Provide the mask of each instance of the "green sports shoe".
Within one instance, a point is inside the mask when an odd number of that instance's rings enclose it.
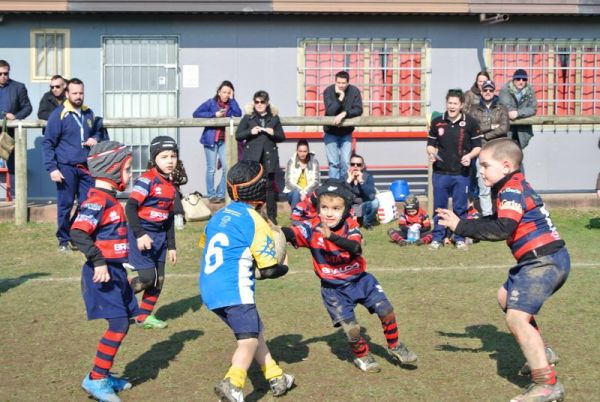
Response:
[[[163,329],[167,327],[168,325],[166,322],[156,318],[154,315],[150,315],[142,322],[140,322],[136,320],[136,322],[140,325],[145,329]]]

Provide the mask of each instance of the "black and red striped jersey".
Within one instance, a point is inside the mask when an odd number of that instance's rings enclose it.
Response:
[[[93,187],[89,192],[86,200],[82,203],[79,213],[72,226],[72,229],[78,229],[84,232],[90,236],[102,254],[103,258],[108,262],[127,262],[129,249],[127,235],[127,224],[124,210],[116,198],[106,192]]]
[[[172,183],[161,175],[154,167],[141,175],[134,182],[130,197],[139,203],[138,214],[142,225],[145,229],[154,230],[162,230],[173,208],[176,189]]]
[[[431,222],[429,217],[427,213],[423,208],[419,208],[416,214],[412,215],[407,214],[405,209],[401,214],[398,219],[398,224],[400,228],[404,227],[408,227],[414,224],[420,224],[422,229],[430,230],[431,226]]]
[[[306,247],[310,249],[313,261],[313,267],[316,274],[322,281],[322,282],[331,286],[339,286],[355,279],[361,274],[366,271],[366,261],[362,255],[356,256],[341,248],[323,236],[319,229],[321,222],[320,218],[316,217],[309,221],[305,221],[297,224],[291,227],[295,236],[296,244],[301,247]],[[336,234],[341,237],[358,242],[362,242],[362,235],[359,229],[359,225],[355,217],[349,216],[345,221],[340,229],[334,232]]]
[[[553,224],[541,198],[532,188],[520,171],[511,176],[498,188],[496,202],[498,219],[507,218],[518,222],[517,227],[509,237],[507,243],[517,261],[525,254],[538,248],[557,241],[562,241],[556,228]]]

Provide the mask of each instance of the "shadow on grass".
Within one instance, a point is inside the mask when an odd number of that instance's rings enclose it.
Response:
[[[156,379],[160,371],[169,367],[170,363],[181,351],[185,343],[196,339],[204,334],[204,331],[192,330],[187,330],[172,334],[168,340],[156,343],[146,352],[142,354],[135,360],[127,364],[124,371],[123,376],[130,379],[133,385],[139,385],[150,380]]]
[[[353,355],[344,333],[342,329],[339,329],[328,335],[302,340],[302,335],[296,334],[283,335],[275,338],[267,342],[273,356],[277,360],[288,363],[297,363],[307,358],[309,353],[309,346],[311,343],[324,342],[330,347],[332,354],[342,361],[353,364]],[[370,351],[373,355],[386,360],[393,365],[400,365],[397,361],[391,357],[387,351],[387,344],[383,346],[373,342],[365,329],[361,327],[361,334],[369,345]],[[400,366],[406,369],[413,370],[417,368],[415,365],[410,364]]]
[[[591,218],[589,221],[588,225],[584,226],[588,229],[600,229],[600,217],[596,218]]]
[[[50,275],[50,273],[44,272],[33,273],[24,275],[14,278],[10,278],[0,279],[0,296],[6,292],[11,289],[19,286],[23,284],[28,281],[28,280]]]
[[[464,333],[450,333],[438,331],[438,334],[449,338],[461,338],[480,339],[482,346],[479,348],[466,348],[455,346],[448,344],[436,346],[436,350],[448,352],[485,353],[489,353],[489,357],[496,360],[497,364],[497,374],[503,378],[516,385],[522,387],[528,384],[530,381],[528,376],[520,376],[518,373],[525,360],[519,347],[512,334],[500,331],[494,325],[488,324],[483,325],[475,325],[466,327]]]
[[[158,308],[155,315],[162,320],[167,320],[179,318],[189,311],[195,312],[199,310],[203,304],[202,299],[200,295],[197,295],[164,305]]]

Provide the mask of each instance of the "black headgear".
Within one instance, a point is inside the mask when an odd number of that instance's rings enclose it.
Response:
[[[178,154],[178,147],[176,141],[172,137],[166,136],[158,136],[153,138],[150,145],[150,160],[154,165],[156,156],[162,151],[171,150]]]
[[[125,184],[123,181],[123,176],[125,164],[131,157],[131,151],[128,146],[122,144],[116,141],[105,141],[95,144],[91,149],[87,161],[88,167],[91,175],[95,178],[107,181],[114,185],[120,191],[125,191]]]
[[[404,210],[418,210],[419,208],[419,202],[417,197],[413,194],[408,194],[405,200]]]
[[[245,160],[237,163],[227,172],[227,188],[230,198],[235,201],[254,202],[252,201],[264,202],[266,198],[266,182],[262,165],[258,162]]]
[[[325,195],[329,195],[337,197],[341,197],[344,201],[345,205],[344,213],[342,220],[346,218],[354,202],[355,196],[350,187],[345,181],[337,179],[328,179],[321,184],[315,191],[317,199],[317,208],[320,213],[320,200],[321,196]]]

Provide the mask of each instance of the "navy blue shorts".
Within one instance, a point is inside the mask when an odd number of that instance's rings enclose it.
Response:
[[[531,314],[537,314],[546,300],[553,294],[563,286],[570,272],[570,257],[567,249],[564,247],[553,254],[540,257],[520,263],[510,269],[508,279],[503,285],[507,292],[507,309],[513,309],[525,312]]]
[[[152,248],[149,250],[140,251],[137,246],[137,240],[132,230],[128,230],[128,238],[130,250],[129,251],[129,264],[133,266],[136,270],[153,269],[157,266],[157,261],[165,262],[167,249],[166,236],[166,231],[157,232],[147,231],[145,232],[153,239]]]
[[[88,261],[82,268],[81,287],[82,295],[86,308],[88,319],[134,317],[139,315],[138,304],[133,291],[127,279],[127,274],[121,263],[108,263],[108,269],[110,277],[110,282],[93,282],[94,268]]]
[[[235,335],[237,340],[244,339],[257,338],[264,328],[255,304],[241,304],[231,306],[223,307],[212,310],[219,317],[232,329]]]
[[[346,285],[341,287],[321,287],[321,293],[324,304],[332,320],[335,327],[339,326],[342,321],[346,321],[355,320],[354,310],[357,304],[361,304],[368,309],[370,313],[376,313],[382,317],[392,310],[392,306],[385,294],[382,287],[374,276],[369,273],[363,273],[357,280],[350,282]]]

